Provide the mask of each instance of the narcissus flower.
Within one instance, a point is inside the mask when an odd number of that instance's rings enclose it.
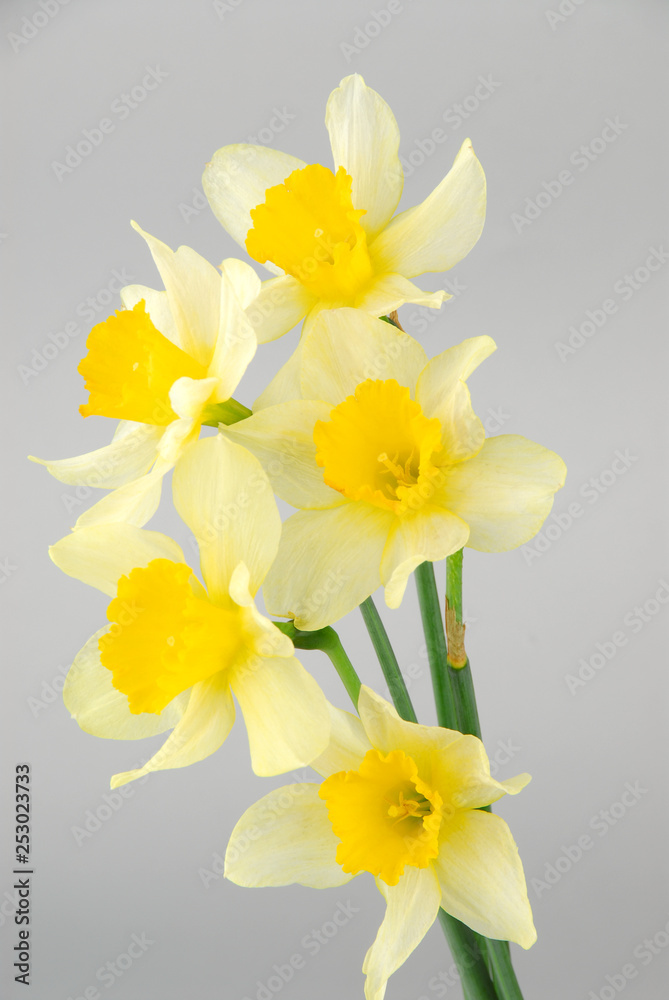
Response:
[[[214,155],[203,176],[204,189],[215,215],[234,239],[277,277],[265,282],[259,298],[249,312],[261,343],[278,337],[320,309],[350,305],[378,318],[409,302],[437,308],[449,295],[422,291],[410,279],[427,272],[448,270],[465,257],[479,238],[484,223],[486,198],[484,173],[468,139],[463,144],[450,171],[424,202],[393,217],[403,189],[403,172],[399,156],[399,130],[394,115],[382,98],[358,74],[344,78],[328,99],[325,119],[332,150],[334,172],[321,164],[310,165],[290,155],[266,147],[243,144],[225,146]],[[295,357],[277,378],[279,384],[294,375]],[[269,388],[255,407],[276,401]]]
[[[121,420],[110,445],[71,459],[48,461],[37,459],[59,480],[71,484],[100,487],[114,490],[79,517],[76,527],[121,520],[141,527],[151,518],[159,503],[163,477],[200,433],[201,423],[219,415],[221,403],[229,401],[257,348],[256,336],[244,311],[258,293],[261,283],[251,266],[234,259],[224,261],[220,272],[189,247],[181,246],[176,252],[132,223],[148,244],[165,286],[164,292],[133,284],[120,291],[124,309],[94,327],[87,341],[88,353],[79,366],[89,392],[89,401],[79,408],[83,416],[100,415]]]
[[[53,560],[64,572],[100,589],[112,598],[107,614],[110,625],[93,635],[75,659],[64,686],[64,702],[83,730],[98,736],[116,739],[138,739],[173,729],[164,746],[142,767],[113,776],[112,788],[155,770],[187,766],[213,753],[226,740],[235,719],[232,693],[239,703],[248,732],[253,769],[260,775],[273,775],[310,762],[326,745],[329,734],[328,707],[320,688],[295,658],[292,642],[256,610],[253,599],[276,553],[282,525],[269,483],[258,461],[244,449],[218,436],[197,442],[185,454],[174,472],[174,504],[198,542],[204,587],[187,564],[179,545],[163,534],[120,523],[84,527],[62,539],[49,550]]]
[[[278,495],[300,510],[284,523],[279,553],[263,591],[270,613],[294,618],[298,628],[310,630],[329,625],[359,605],[382,584],[389,607],[400,605],[410,573],[423,561],[439,561],[466,545],[488,553],[510,550],[532,539],[550,511],[555,491],[564,483],[565,465],[556,454],[517,434],[486,438],[483,425],[472,409],[466,378],[496,347],[489,337],[473,337],[429,360],[420,344],[389,324],[349,308],[320,313],[303,340],[299,374],[302,399],[278,403],[225,430],[228,435],[253,451],[265,465]]]
[[[402,965],[435,921],[440,907],[485,937],[514,941],[528,949],[536,939],[522,866],[508,825],[499,817],[481,809],[508,794],[517,794],[531,778],[526,773],[500,783],[492,778],[483,744],[475,737],[403,721],[387,702],[363,685],[358,706],[361,718],[331,707],[332,725],[330,745],[311,765],[326,779],[322,784],[300,783],[274,790],[246,811],[233,831],[226,853],[225,876],[239,885],[253,887],[298,884],[319,888],[341,886],[363,870],[374,875],[387,904],[385,917],[363,964],[367,1000],[382,1000],[389,976]]]

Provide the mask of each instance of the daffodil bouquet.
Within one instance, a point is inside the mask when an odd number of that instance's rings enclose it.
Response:
[[[438,309],[448,294],[422,291],[412,279],[455,266],[479,240],[485,215],[485,176],[468,139],[443,180],[421,204],[395,215],[403,187],[398,128],[389,106],[355,74],[330,94],[326,114],[334,169],[257,145],[229,145],[216,152],[204,171],[204,186],[213,211],[230,235],[273,275],[262,283],[251,264],[231,257],[217,269],[188,246],[174,250],[133,224],[148,245],[164,288],[130,285],[121,291],[122,308],[92,330],[80,369],[89,395],[80,412],[119,420],[110,445],[71,459],[42,462],[62,482],[100,487],[106,492],[49,551],[57,567],[108,595],[107,623],[88,640],[74,660],[64,688],[64,703],[84,731],[103,738],[134,740],[169,732],[163,746],[143,767],[113,775],[112,788],[156,770],[192,765],[220,748],[235,723],[235,699],[246,724],[254,773],[266,777],[311,764],[315,780],[268,792],[237,821],[228,845],[225,875],[242,886],[339,886],[361,873],[372,874],[388,908],[363,964],[367,1000],[382,1000],[389,979],[439,918],[458,966],[467,1000],[517,1000],[522,996],[511,963],[508,941],[529,949],[536,937],[521,862],[509,826],[490,809],[501,796],[521,791],[529,774],[494,781],[481,737],[462,617],[462,549],[501,553],[525,543],[538,532],[566,475],[559,456],[516,434],[488,438],[471,402],[467,379],[496,347],[487,335],[452,344],[432,359],[400,326],[397,310],[407,302]],[[398,609],[412,574],[417,588],[439,726],[420,725],[372,594],[382,585],[386,606]],[[299,346],[250,408],[235,397],[237,386],[259,347],[304,321]],[[359,606],[395,707],[374,692],[371,669],[362,681],[332,626]],[[163,477],[171,469],[173,504],[198,543],[200,576],[171,538],[145,527],[159,506]],[[352,703],[352,713],[330,704],[295,652],[315,648],[328,654]],[[440,602],[433,564],[446,560],[445,605]],[[274,494],[297,509],[282,525]],[[261,586],[268,618],[254,601]]]

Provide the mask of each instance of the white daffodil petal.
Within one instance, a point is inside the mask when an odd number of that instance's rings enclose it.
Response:
[[[199,421],[201,414],[202,408],[212,397],[218,385],[218,380],[215,376],[202,379],[194,379],[188,376],[182,376],[173,383],[169,391],[169,397],[172,408],[179,418],[183,419]]]
[[[356,308],[370,315],[377,317],[388,314],[398,309],[404,304],[411,303],[425,307],[439,309],[444,301],[452,297],[444,291],[430,292],[424,291],[406,278],[398,274],[389,274],[383,273],[374,278],[361,294],[356,302]]]
[[[377,878],[377,885],[386,899],[387,907],[385,915],[374,942],[366,954],[362,971],[366,974],[365,991],[366,1000],[383,1000],[388,979],[406,960],[422,940],[436,919],[439,911],[441,894],[438,880],[432,864],[425,868],[407,867],[396,886],[389,886]]]
[[[263,591],[267,608],[274,615],[293,618],[298,629],[313,630],[332,624],[356,607],[376,590],[380,583],[380,565],[383,549],[394,514],[368,504],[350,502],[332,509],[300,511],[284,522],[279,551],[267,577]]]
[[[267,657],[255,654],[245,663],[233,668],[230,677],[230,683],[243,715],[248,734],[252,766],[256,774],[263,776],[280,774],[293,768],[307,765],[326,748],[329,737],[329,714],[325,698],[318,684],[295,657]]]
[[[332,830],[325,802],[319,798],[319,784],[295,783],[272,791],[246,810],[232,832],[226,853],[225,866],[225,877],[236,884],[247,887],[280,886],[296,883],[315,888],[325,888],[343,885],[354,876],[344,872],[335,859],[338,841]]]
[[[367,737],[373,746],[386,754],[400,748],[415,761],[423,780],[429,782],[432,777],[432,761],[441,757],[451,745],[462,738],[462,734],[456,731],[434,726],[426,726],[402,720],[392,705],[367,686],[362,685],[358,705],[361,720]]]
[[[104,447],[72,458],[60,460],[45,460],[30,456],[30,460],[42,465],[58,480],[65,483],[110,489],[118,487],[143,475],[155,461],[158,444],[164,432],[163,426],[124,422],[120,425],[111,443]]]
[[[400,133],[395,117],[386,102],[373,90],[366,86],[362,76],[354,74],[343,79],[338,88],[331,93],[327,104],[325,122],[330,137],[335,171],[342,165],[352,178],[352,197],[354,208],[366,210],[360,221],[370,242],[391,218],[400,200],[404,178],[399,156]]]
[[[434,863],[441,887],[443,909],[478,933],[490,938],[513,941],[527,950],[536,938],[523,870],[515,842],[507,825],[500,817],[480,810],[467,810],[456,814],[441,825],[439,857]]]
[[[313,430],[317,420],[329,420],[331,405],[318,401],[296,400],[261,409],[251,416],[226,428],[224,434],[248,449],[258,458],[266,472],[277,495],[295,507],[312,509],[333,507],[345,502],[341,494],[325,484],[322,470],[316,463],[316,448],[313,437]]]
[[[49,548],[49,554],[54,563],[66,574],[100,590],[109,596],[116,596],[118,582],[121,576],[126,575],[134,568],[147,566],[153,559],[166,559],[177,562],[185,562],[182,550],[173,540],[164,534],[121,523],[107,523],[82,528],[66,536]]]
[[[204,759],[219,749],[229,734],[235,719],[235,710],[225,673],[221,672],[194,685],[182,716],[165,743],[143,767],[114,775],[110,787],[115,788],[157,770],[185,767]]]
[[[180,336],[172,315],[166,291],[158,291],[139,284],[125,286],[120,290],[120,295],[124,308],[130,310],[140,301],[144,301],[146,310],[155,328],[165,337],[177,346],[181,348]]]
[[[245,310],[251,305],[258,295],[262,286],[261,280],[251,265],[236,258],[225,258],[220,266],[220,270],[232,289],[241,308]]]
[[[141,528],[152,518],[160,503],[163,476],[167,470],[164,466],[161,470],[152,472],[116,489],[88,509],[77,520],[73,529],[77,530],[97,524],[116,522],[123,522]]]
[[[408,278],[427,272],[448,270],[466,256],[478,240],[485,220],[486,198],[485,176],[468,138],[463,144],[449,173],[422,203],[398,215],[380,234],[370,247],[370,255],[377,271],[399,273]]]
[[[448,511],[431,506],[429,492],[426,491],[425,509],[409,512],[396,518],[386,543],[381,564],[381,579],[385,589],[385,599],[388,607],[395,608],[400,607],[410,574],[424,561],[437,562],[457,551],[465,545],[469,536],[469,526],[457,516]]]
[[[290,275],[282,275],[263,282],[259,295],[247,309],[247,315],[254,328],[258,343],[266,343],[276,339],[293,329],[307,314],[318,300],[310,291],[295,278]]]
[[[249,568],[251,592],[255,594],[275,556],[281,531],[281,522],[269,481],[259,462],[250,452],[219,434],[196,442],[182,456],[173,475],[173,499],[178,512],[195,536],[199,546],[202,574],[212,600],[227,600],[229,583],[234,569],[242,561]]]
[[[427,356],[419,343],[392,325],[351,308],[321,311],[311,324],[302,340],[301,393],[303,397],[322,399],[335,406],[354,392],[357,385],[368,379],[396,379],[400,384],[413,389],[420,373],[427,363]]]
[[[219,325],[220,275],[212,265],[195,251],[187,246],[181,246],[175,251],[143,230],[133,221],[133,228],[142,235],[148,245],[164,284],[172,316],[179,333],[179,346],[206,368],[211,358]]]
[[[438,418],[442,426],[442,443],[447,452],[449,463],[461,461],[478,452],[483,445],[485,433],[482,423],[473,411],[469,390],[465,379],[497,348],[491,337],[483,336],[468,339],[430,360],[420,375],[416,389],[416,398],[427,418]]]
[[[270,148],[247,144],[233,144],[219,149],[205,169],[202,179],[204,191],[214,214],[226,230],[239,245],[245,248],[247,234],[252,225],[251,210],[265,201],[265,193],[268,188],[281,184],[293,171],[307,166],[302,160]],[[276,273],[278,269],[269,264],[264,266]]]
[[[328,703],[330,718],[330,738],[325,751],[311,762],[311,767],[324,777],[343,771],[358,770],[365,755],[372,747],[360,719],[351,713],[341,710]]]
[[[97,737],[122,740],[139,739],[156,735],[174,727],[181,717],[187,696],[179,695],[159,714],[148,713],[132,714],[129,709],[127,697],[112,686],[112,672],[100,663],[98,640],[108,629],[103,628],[93,635],[77,655],[67,675],[63,690],[64,704],[82,730]]]
[[[529,541],[538,531],[551,510],[555,492],[564,484],[566,469],[561,457],[542,446],[518,435],[504,435],[487,439],[479,454],[448,471],[442,493],[442,501],[469,525],[470,533],[467,545],[478,550],[492,552],[508,551]]]
[[[240,302],[233,285],[224,270],[221,281],[220,326],[214,351],[208,370],[208,374],[217,378],[217,387],[211,398],[212,403],[225,401],[233,395],[257,349],[257,339],[251,323]]]

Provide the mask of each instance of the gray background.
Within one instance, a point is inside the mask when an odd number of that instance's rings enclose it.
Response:
[[[5,92],[2,233],[4,276],[4,467],[0,600],[5,621],[0,938],[4,996],[73,1000],[92,987],[111,1000],[252,1000],[290,955],[301,954],[304,966],[274,995],[293,1000],[362,996],[361,962],[381,918],[384,905],[370,878],[362,876],[343,889],[243,890],[217,877],[203,884],[242,809],[285,779],[261,780],[252,776],[242,724],[219,753],[192,768],[155,774],[112,811],[104,808],[109,776],[149,756],[161,739],[133,744],[94,739],[71,722],[58,693],[71,658],[104,619],[105,597],[56,571],[45,553],[88,504],[24,456],[66,457],[108,443],[112,422],[77,415],[84,389],[76,370],[90,326],[79,305],[93,296],[101,320],[119,304],[105,293],[115,268],[140,283],[159,285],[148,251],[129,225],[131,217],[173,247],[186,242],[216,263],[237,250],[198,195],[203,165],[219,146],[253,137],[310,161],[331,162],[323,120],[326,98],[342,77],[356,70],[387,100],[398,118],[408,170],[402,207],[419,202],[442,177],[468,134],[489,176],[489,213],[482,239],[467,259],[445,277],[455,298],[427,320],[409,305],[400,314],[431,355],[473,334],[492,334],[500,349],[470,380],[474,401],[490,432],[521,433],[561,453],[570,471],[541,546],[497,556],[466,552],[465,606],[485,740],[502,778],[529,769],[535,780],[523,795],[500,806],[521,848],[539,933],[537,946],[515,958],[527,1000],[607,1000],[619,988],[629,1000],[660,1000],[669,971],[667,873],[665,604],[652,601],[669,574],[666,531],[666,265],[623,284],[666,237],[666,4],[649,0],[568,3],[472,2],[333,3],[184,0],[70,0],[35,31],[24,20],[42,9],[32,0],[2,0],[0,41]],[[33,984],[30,993],[11,982],[11,827],[14,763],[32,762],[34,806]],[[425,1000],[462,995],[447,977],[451,961],[437,926],[389,983],[388,1000]],[[385,615],[422,721],[435,720],[412,586],[400,611]],[[295,333],[262,349],[237,395],[250,402],[297,342]],[[341,633],[365,681],[384,687],[357,612],[341,623]],[[73,171],[58,179],[52,165],[105,117],[115,128]],[[125,119],[111,109],[117,99],[140,83],[149,66],[168,75]],[[96,979],[96,971],[125,952],[134,933],[153,943],[119,978]],[[616,310],[562,361],[557,349],[609,298]],[[574,178],[529,225],[514,219],[565,170]],[[347,700],[320,653],[302,658],[338,705]],[[358,910],[316,954],[313,936],[348,901]],[[24,371],[69,322],[77,330],[33,376]],[[151,525],[188,539],[167,500]],[[566,680],[595,655],[590,679],[570,693]],[[597,138],[615,117],[626,127],[602,152]],[[447,136],[428,156],[425,140],[436,127]],[[269,133],[277,109],[292,117],[280,133]],[[99,828],[84,839],[76,831],[98,813]],[[578,149],[593,143],[596,157],[584,168]],[[474,98],[480,76],[491,81],[485,101]],[[618,451],[629,456],[624,472],[610,472]],[[627,783],[638,789],[628,808],[619,805]],[[444,288],[440,275],[428,275],[419,285]],[[590,837],[580,860],[571,846]],[[597,659],[598,643],[615,656]],[[457,103],[470,115],[458,125]],[[10,36],[33,32],[26,44]]]

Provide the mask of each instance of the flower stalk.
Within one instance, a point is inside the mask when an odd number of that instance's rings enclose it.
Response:
[[[361,686],[360,679],[344,649],[338,634],[333,628],[329,626],[315,631],[303,631],[296,628],[293,622],[274,622],[275,626],[282,632],[291,639],[296,649],[319,649],[328,655],[356,709]]]

